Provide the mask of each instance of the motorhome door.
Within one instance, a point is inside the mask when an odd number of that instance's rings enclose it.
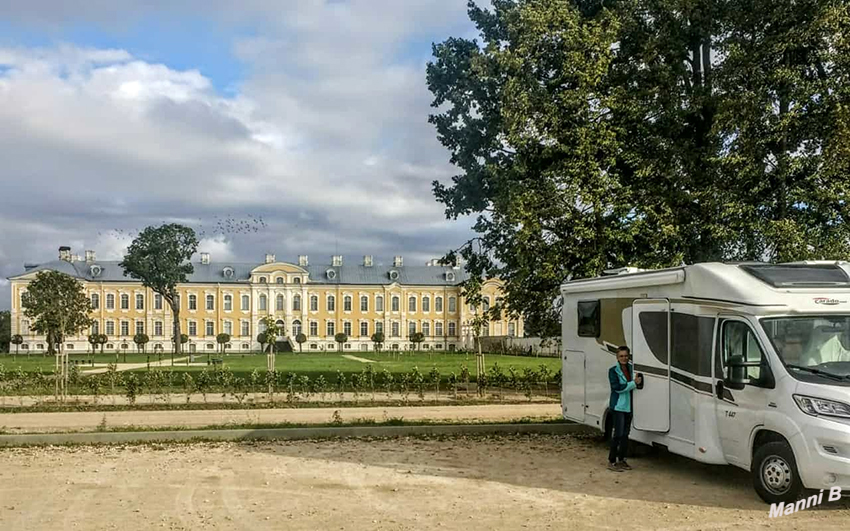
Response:
[[[667,432],[670,428],[670,367],[669,363],[670,341],[670,302],[666,299],[639,299],[634,301],[632,316],[632,350],[635,372],[643,375],[644,382],[643,389],[634,391],[633,396],[634,427],[641,430],[659,432]]]

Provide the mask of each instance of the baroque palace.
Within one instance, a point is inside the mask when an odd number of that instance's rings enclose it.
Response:
[[[371,256],[364,256],[362,263],[343,264],[343,256],[333,256],[330,264],[309,264],[307,255],[298,256],[297,264],[277,261],[274,254],[267,254],[263,263],[215,263],[207,253],[200,253],[200,262],[193,262],[194,272],[185,284],[179,285],[181,332],[189,336],[188,352],[204,352],[217,349],[216,334],[230,334],[229,352],[261,350],[257,338],[262,329],[259,320],[271,314],[282,331],[278,343],[286,350],[299,348],[294,339],[301,332],[308,338],[301,347],[306,351],[338,350],[333,336],[341,331],[349,337],[345,350],[368,351],[375,348],[370,335],[379,331],[385,335],[384,349],[410,349],[409,336],[418,331],[426,337],[420,348],[427,350],[450,350],[473,346],[473,333],[469,323],[476,313],[486,309],[500,297],[502,282],[492,278],[483,284],[484,303],[480,309],[465,305],[460,286],[467,274],[461,267],[440,266],[435,259],[425,266],[404,266],[402,256],[396,256],[390,266],[374,264]],[[86,334],[65,339],[66,350],[84,352],[91,349],[87,339],[89,334],[105,334],[109,340],[104,349],[111,351],[136,348],[131,338],[138,333],[148,334],[150,350],[171,351],[173,321],[169,305],[157,294],[124,275],[118,261],[98,261],[93,251],[85,251],[85,258],[72,254],[69,247],[60,247],[58,260],[40,264],[25,264],[23,273],[10,277],[12,333],[23,335],[22,351],[33,353],[47,351],[45,337],[33,333],[21,305],[21,296],[38,271],[55,270],[79,279],[92,302],[94,325]],[[522,320],[510,320],[504,315],[490,322],[481,336],[523,336]]]

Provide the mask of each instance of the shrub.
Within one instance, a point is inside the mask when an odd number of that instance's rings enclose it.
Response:
[[[429,379],[432,385],[434,385],[435,393],[435,402],[439,401],[438,400],[441,375],[437,368],[433,367],[429,373]]]
[[[183,372],[181,377],[182,381],[182,385],[183,389],[186,394],[186,403],[190,403],[190,394],[194,391],[195,387],[195,382],[191,374],[187,372]]]
[[[125,394],[130,404],[135,404],[138,392],[139,392],[139,382],[137,376],[133,373],[129,373],[125,379]]]

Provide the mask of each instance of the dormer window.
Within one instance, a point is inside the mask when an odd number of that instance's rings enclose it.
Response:
[[[223,269],[223,276],[228,279],[232,278],[234,275],[234,269],[228,266]]]
[[[101,275],[102,269],[99,265],[91,265],[90,268],[90,272],[92,277],[97,277]]]
[[[284,284],[284,277],[278,277],[276,280],[276,284]]]
[[[259,277],[259,283],[264,284],[268,283],[267,282],[267,278],[265,277]]]
[[[445,277],[446,281],[451,282],[455,281],[455,273],[450,271],[449,271],[445,273]]]
[[[327,278],[332,280],[336,278],[336,271],[332,269],[330,269],[326,271],[326,274]]]
[[[394,281],[399,279],[399,275],[398,271],[394,270],[390,270],[388,274],[389,275],[389,279]]]

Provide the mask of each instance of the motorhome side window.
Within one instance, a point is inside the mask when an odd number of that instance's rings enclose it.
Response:
[[[746,378],[756,382],[761,378],[761,366],[729,368],[730,362],[760,363],[764,359],[763,353],[756,337],[752,330],[746,323],[739,321],[725,321],[723,325],[723,369],[725,379],[730,377],[729,370],[746,371]]]
[[[577,303],[578,325],[578,336],[583,337],[589,337],[598,338],[600,334],[600,300],[592,301],[581,301]]]

